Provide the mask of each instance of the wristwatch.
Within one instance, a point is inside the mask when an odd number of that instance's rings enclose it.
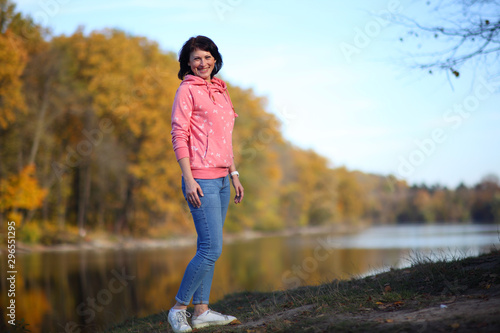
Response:
[[[234,177],[232,176],[237,175],[239,178],[239,172],[238,171],[234,171],[230,173],[231,177]]]

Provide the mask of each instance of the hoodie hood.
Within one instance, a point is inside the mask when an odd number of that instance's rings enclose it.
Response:
[[[205,80],[198,76],[189,74],[185,76],[185,77],[181,84],[189,83],[190,84],[199,86],[199,85],[203,86],[207,86],[207,87],[211,86],[223,93],[226,89],[227,91],[227,86],[225,82],[222,80],[214,76],[211,80],[212,83],[210,84]]]
[[[221,93],[234,110],[231,100],[227,96],[227,87],[226,83],[222,80],[214,76],[211,80],[212,83],[209,83],[205,80],[198,76],[192,75],[186,75],[184,79],[181,84],[182,85],[187,84],[204,87],[208,92],[210,98],[215,105],[216,103],[213,94],[217,92]]]

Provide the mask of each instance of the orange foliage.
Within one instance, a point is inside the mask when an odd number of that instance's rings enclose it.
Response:
[[[15,113],[21,111],[25,111],[25,104],[23,96],[21,92],[22,85],[21,76],[27,60],[26,53],[21,42],[17,36],[8,30],[3,34],[0,33],[0,63],[2,64],[0,67],[0,128],[4,129],[14,122],[16,118]]]
[[[39,208],[47,194],[47,190],[40,187],[37,179],[35,175],[35,165],[28,165],[18,174],[12,175],[6,179],[0,179],[0,212],[6,212],[10,210],[25,209],[30,210]]]

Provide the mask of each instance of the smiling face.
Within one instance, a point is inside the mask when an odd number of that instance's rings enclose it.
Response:
[[[190,53],[188,65],[191,69],[191,70],[195,75],[200,77],[206,81],[210,82],[212,72],[215,66],[215,59],[210,52],[197,49]]]
[[[216,60],[215,59],[210,52],[197,49],[190,53],[190,56],[188,66],[190,66],[191,70],[195,75],[200,77],[209,82],[211,82],[211,74],[214,68]]]

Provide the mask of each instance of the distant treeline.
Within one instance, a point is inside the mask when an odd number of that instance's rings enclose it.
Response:
[[[142,37],[131,36],[122,31],[106,30],[85,34],[80,30],[69,36],[50,36],[45,30],[17,12],[12,2],[1,0],[0,33],[0,220],[15,220],[26,241],[39,241],[45,233],[52,232],[53,238],[62,237],[67,230],[105,231],[119,234],[163,237],[194,230],[180,188],[180,170],[172,150],[170,116],[175,92],[180,82],[177,77],[178,65],[175,53],[162,52],[156,43]],[[282,138],[279,119],[266,111],[266,100],[247,90],[229,85],[230,94],[238,115],[233,136],[235,157],[245,190],[245,202],[237,207],[231,205],[225,228],[230,231],[255,230],[276,230],[310,225],[450,221],[500,222],[500,186],[497,178],[490,177],[473,187],[460,186],[454,190],[438,187],[410,186],[392,176],[372,175],[340,168],[331,168],[327,159],[312,151],[297,148]]]

